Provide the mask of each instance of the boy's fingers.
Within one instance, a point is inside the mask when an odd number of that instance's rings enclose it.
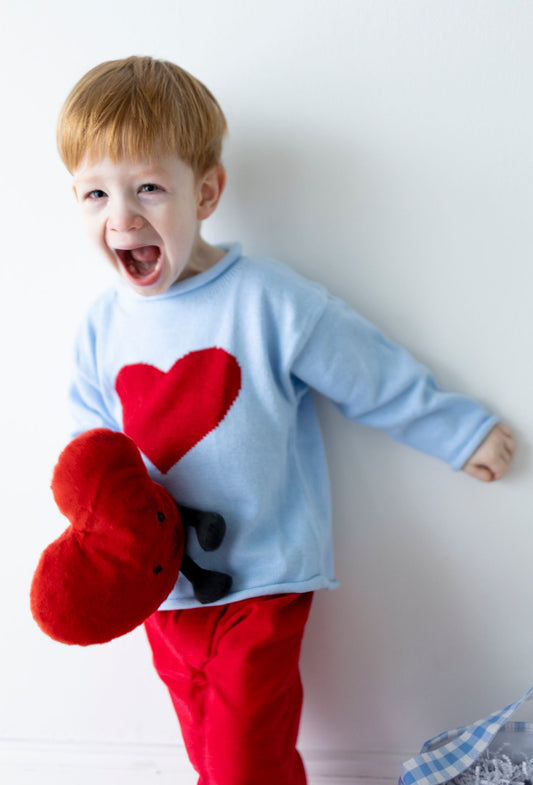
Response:
[[[506,473],[509,467],[513,455],[507,455],[502,452],[499,456],[495,456],[482,463],[469,462],[464,468],[465,473],[479,480],[486,482],[490,482],[501,479]]]
[[[489,434],[464,467],[464,472],[481,481],[488,482],[499,480],[507,473],[509,466],[513,459],[516,447],[511,429],[506,426],[497,425]]]
[[[510,462],[510,461],[514,455],[515,449],[511,446],[506,444],[505,446],[504,444],[504,451],[503,456],[505,460]]]
[[[465,473],[481,481],[486,482],[491,482],[495,479],[495,475],[488,467],[469,463],[462,469]]]

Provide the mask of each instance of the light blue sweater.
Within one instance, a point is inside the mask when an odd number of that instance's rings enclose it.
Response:
[[[334,296],[276,261],[244,258],[239,245],[232,245],[223,259],[209,271],[176,284],[162,296],[140,297],[121,281],[96,301],[79,333],[76,349],[76,372],[71,392],[77,432],[103,426],[125,431],[137,441],[154,480],[163,484],[181,504],[222,513],[227,522],[227,535],[220,549],[206,555],[191,536],[188,550],[202,566],[232,574],[232,594],[222,602],[275,593],[297,592],[336,587],[333,565],[328,474],[311,388],[331,398],[349,419],[385,430],[392,438],[442,459],[459,470],[498,420],[469,398],[441,392],[427,370]],[[162,609],[197,607],[188,582],[181,576]]]

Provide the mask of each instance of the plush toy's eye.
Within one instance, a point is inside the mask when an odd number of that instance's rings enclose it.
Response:
[[[158,510],[157,516],[159,521],[161,522],[165,521],[165,516],[163,512],[159,511]]]
[[[153,571],[155,575],[159,574],[163,569],[164,568],[160,565],[156,565],[158,566],[153,567]]]

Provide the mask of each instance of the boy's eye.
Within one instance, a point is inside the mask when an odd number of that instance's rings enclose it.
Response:
[[[157,191],[161,190],[160,186],[157,185],[152,183],[146,183],[141,186],[139,190],[145,193]]]
[[[89,192],[86,196],[86,198],[91,199],[98,199],[102,198],[106,196],[106,194],[103,190],[99,189],[93,189],[95,190]]]

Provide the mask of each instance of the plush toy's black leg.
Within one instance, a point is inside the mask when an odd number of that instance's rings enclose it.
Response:
[[[181,568],[181,572],[192,584],[195,596],[198,601],[203,604],[211,603],[223,598],[230,590],[232,583],[232,578],[227,574],[202,568],[188,556],[185,552],[182,557]]]
[[[196,530],[199,543],[201,548],[205,551],[209,551],[216,550],[220,545],[224,537],[226,529],[226,525],[223,517],[217,513],[211,512],[205,512],[178,505],[180,516],[185,527],[191,527]]]
[[[211,603],[221,599],[229,592],[232,584],[232,578],[227,574],[211,570],[204,569],[195,562],[184,552],[180,570],[186,578],[191,582],[196,599],[203,604]],[[226,525],[223,517],[217,513],[201,511],[178,505],[179,512],[185,532],[191,527],[195,529],[200,547],[205,551],[212,551],[217,549],[222,542],[226,531]]]

